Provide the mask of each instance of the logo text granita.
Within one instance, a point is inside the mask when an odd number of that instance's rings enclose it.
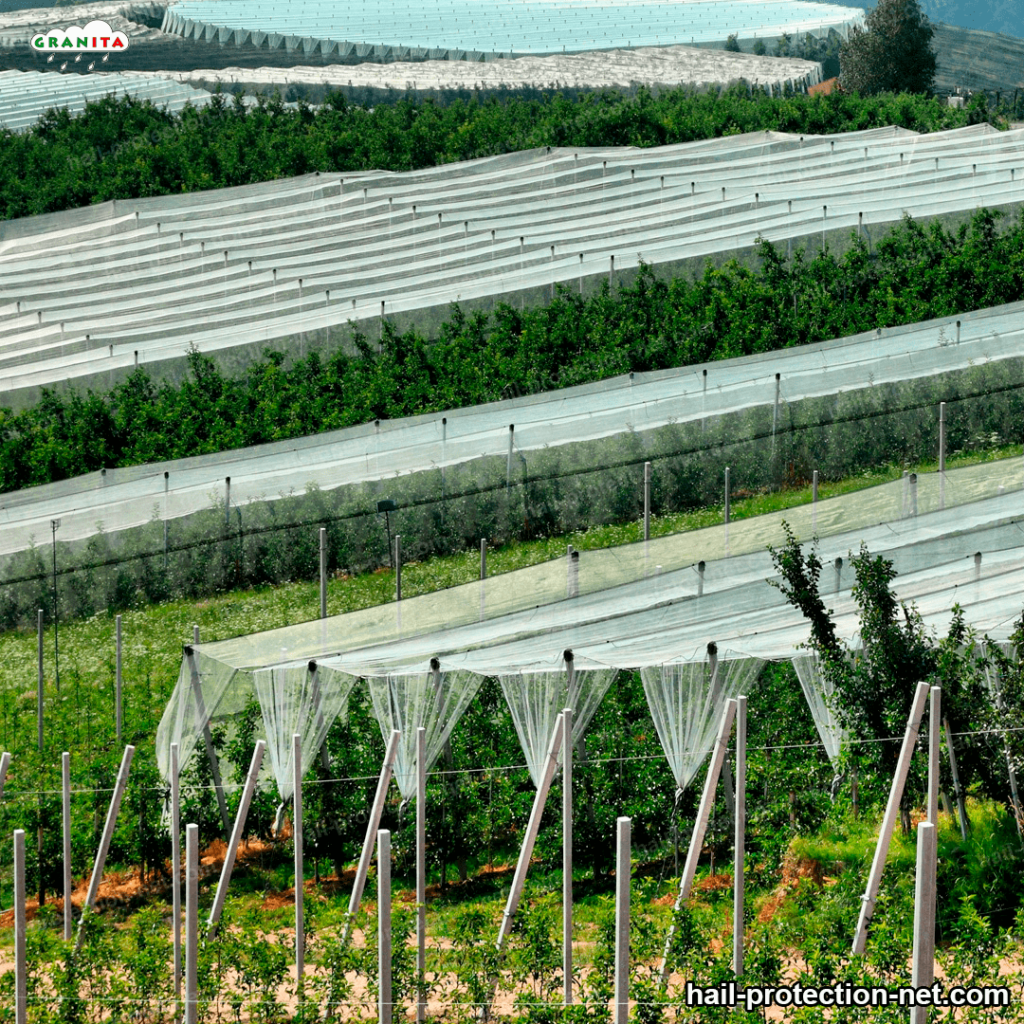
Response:
[[[52,29],[35,34],[32,39],[32,47],[38,51],[62,51],[73,50],[85,52],[96,52],[124,50],[128,48],[129,42],[127,35],[123,32],[112,29],[106,22],[93,21],[81,28],[73,26],[66,29]]]

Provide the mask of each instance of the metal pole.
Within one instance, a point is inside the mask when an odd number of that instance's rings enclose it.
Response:
[[[201,683],[193,648],[186,646],[184,650],[190,671],[191,683],[196,711],[196,726],[201,728],[223,826],[223,835],[229,835],[231,826],[218,763],[202,692]],[[198,626],[194,626],[194,633],[198,637]]]
[[[736,701],[736,759],[734,837],[734,892],[733,967],[735,976],[739,978],[744,972],[744,942],[745,848],[745,787],[746,765],[746,696],[737,696]]]
[[[122,616],[117,615],[115,619],[116,648],[115,663],[115,722],[117,743],[121,743],[123,722],[122,713]]]
[[[629,1007],[629,954],[630,908],[631,844],[631,819],[627,817],[618,817],[617,823],[615,961],[614,999],[615,1003],[614,1024],[627,1024]]]
[[[342,943],[346,942],[349,936],[354,915],[358,910],[367,875],[377,833],[396,757],[401,733],[393,729],[380,775],[354,883],[342,936]]]
[[[378,959],[379,981],[379,1024],[392,1024],[393,1012],[391,958],[392,941],[391,928],[391,835],[389,830],[378,830],[377,835],[378,857]]]
[[[37,732],[37,749],[42,753],[44,746],[44,655],[43,609],[38,609],[37,614]]]
[[[426,729],[418,726],[417,731],[416,762],[417,772],[416,809],[416,892],[417,914],[416,930],[417,936],[417,968],[419,984],[417,988],[416,1019],[419,1023],[425,1020],[426,1010],[426,991],[424,981],[426,959],[425,955],[426,933],[426,905],[425,825],[426,813]]]
[[[486,539],[482,538],[480,541],[480,579],[482,580],[486,579],[486,565],[487,543]]]
[[[664,947],[660,983],[664,989],[668,975],[668,960],[675,929],[674,918],[689,896],[715,796],[719,778],[726,754],[728,741],[736,711],[736,701],[730,699],[725,705],[719,730],[709,763],[705,783],[681,880],[679,893],[674,907],[673,922],[670,926]]]
[[[93,909],[104,868],[106,858],[112,838],[135,750],[134,746],[126,746],[116,781],[94,866],[86,899],[83,905],[83,920],[86,912]],[[81,920],[76,939],[76,950],[80,949],[84,937]]]
[[[51,523],[52,537],[53,593],[54,639],[55,663],[55,684],[56,692],[60,693],[58,627],[59,623],[56,557],[56,531],[60,525],[60,519],[53,519]]]
[[[186,917],[185,940],[185,1024],[197,1024],[198,1012],[198,978],[197,965],[198,943],[198,897],[199,847],[198,824],[186,824]]]
[[[72,936],[73,909],[71,896],[72,892],[71,831],[70,796],[70,753],[65,751],[62,755],[62,828],[63,850],[63,939],[69,942]]]
[[[955,754],[953,739],[948,720],[944,719],[943,723],[954,788],[954,793],[958,809],[960,829],[963,840],[967,841],[968,827],[968,821],[963,790],[960,783]]]
[[[265,740],[259,740],[256,744],[248,772],[245,779],[243,791],[225,856],[215,898],[208,919],[208,933],[213,936],[221,916],[239,846],[242,840],[245,825],[266,747]]]
[[[293,831],[295,906],[295,948],[297,999],[300,1007],[304,1000],[304,959],[305,945],[303,903],[304,891],[303,838],[302,803],[302,735],[296,732],[293,736]]]
[[[182,969],[181,898],[181,856],[179,822],[180,818],[179,743],[172,743],[170,749],[171,793],[172,884],[172,890],[174,983],[175,999],[180,999],[181,993]]]
[[[545,803],[557,763],[562,740],[563,719],[560,714],[556,720],[546,757],[544,772],[537,790],[516,868],[511,889],[503,915],[496,944],[497,949],[501,950],[508,935],[524,888],[526,875],[539,829]]]
[[[941,714],[941,702],[942,690],[941,686],[932,686],[930,690],[928,768],[928,794],[927,821],[937,825],[940,781],[940,731],[942,719]]]
[[[915,884],[914,930],[912,974],[912,985],[917,988],[931,987],[934,980],[937,842],[937,825],[933,822],[921,822],[918,826],[917,859],[917,870]],[[925,1005],[911,1009],[911,1024],[926,1024],[930,1011]]]
[[[652,469],[650,461],[644,462],[644,541],[648,542],[650,537],[651,495]]]
[[[327,533],[326,528],[321,527],[319,531],[319,544],[320,594],[320,618],[327,618]]]
[[[940,498],[940,510],[945,508],[945,465],[946,443],[946,402],[941,402],[939,408],[939,446],[938,463]]]
[[[401,601],[401,534],[396,534],[394,539],[395,549],[396,592],[396,601]]]
[[[867,929],[873,915],[874,907],[910,764],[929,690],[928,682],[920,682],[917,688],[906,729],[895,775],[891,787],[865,893],[862,897],[861,909],[852,948],[853,955],[862,955],[866,946]]]
[[[724,475],[725,484],[724,485],[724,523],[728,524],[730,520],[730,467],[726,467]]]
[[[572,842],[573,838],[572,819],[573,808],[572,789],[572,732],[573,708],[565,708],[561,714],[564,720],[562,752],[563,768],[563,805],[562,809],[563,829],[563,973],[564,1006],[572,1005],[573,963],[572,938],[573,928],[573,857]]]
[[[27,973],[26,950],[26,918],[25,907],[26,899],[25,876],[25,830],[14,830],[13,845],[14,930],[15,978],[15,1024],[27,1024]]]

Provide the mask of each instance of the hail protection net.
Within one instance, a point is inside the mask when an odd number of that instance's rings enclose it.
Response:
[[[792,662],[820,738],[831,761],[835,761],[846,738],[846,732],[837,720],[834,710],[834,682],[828,671],[824,671],[818,653],[811,652],[792,657]]]
[[[415,797],[417,770],[417,729],[425,728],[425,771],[430,771],[454,728],[474,698],[483,679],[479,676],[468,672],[429,672],[366,677],[366,681],[385,744],[394,729],[401,733],[393,776],[405,801]]]
[[[356,681],[355,677],[320,666],[305,665],[256,670],[252,674],[253,684],[261,708],[271,769],[282,801],[290,800],[294,794],[294,734],[301,735],[302,774],[306,772],[317,756],[331,726],[344,710],[350,693]]]
[[[657,732],[680,794],[688,786],[712,748],[726,702],[751,690],[764,663],[760,659],[738,657],[728,654],[714,662],[710,659],[641,668],[641,675],[648,704]]]

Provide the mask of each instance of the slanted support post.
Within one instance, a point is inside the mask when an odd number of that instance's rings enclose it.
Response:
[[[963,840],[967,840],[969,828],[969,821],[967,816],[964,793],[960,783],[954,747],[953,737],[948,720],[944,719],[943,724],[954,789],[954,795],[957,805],[961,835]]]

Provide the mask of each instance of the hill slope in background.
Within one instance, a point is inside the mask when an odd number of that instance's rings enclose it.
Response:
[[[919,0],[922,8],[932,22],[943,22],[949,25],[1005,34],[1024,38],[1024,5],[1018,0]],[[868,11],[877,5],[863,0],[829,0],[847,6],[862,7]]]

